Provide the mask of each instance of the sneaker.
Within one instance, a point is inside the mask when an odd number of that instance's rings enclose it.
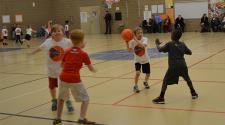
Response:
[[[52,105],[51,109],[52,111],[56,111],[57,109],[57,99],[52,99]]]
[[[139,93],[140,91],[137,85],[136,84],[133,88],[133,90],[135,93]]]
[[[56,119],[53,121],[53,125],[62,125],[62,123],[60,119]]]
[[[69,113],[72,113],[74,110],[72,103],[70,100],[67,100],[66,102],[66,106]]]
[[[148,83],[149,82],[143,82],[143,83],[145,87],[145,89],[149,89],[150,87]]]
[[[192,92],[194,93],[191,93],[192,97],[192,99],[197,99],[198,98],[198,94],[196,92]]]
[[[89,121],[85,118],[83,120],[79,119],[78,122],[78,123],[83,124],[87,124],[92,125],[96,123],[97,122]]]
[[[158,97],[154,99],[151,101],[155,104],[165,104],[164,98]]]

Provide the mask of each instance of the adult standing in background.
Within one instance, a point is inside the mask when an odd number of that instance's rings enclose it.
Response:
[[[111,34],[111,22],[112,18],[111,13],[110,14],[108,10],[107,10],[104,18],[105,20],[106,29],[105,34]]]
[[[175,29],[181,29],[183,33],[184,31],[185,25],[183,17],[180,15],[179,14],[175,21]]]
[[[155,15],[157,16],[154,16],[157,27],[157,32],[161,33],[162,21],[161,17],[159,15]]]
[[[163,30],[165,33],[170,32],[171,28],[171,21],[169,16],[166,16],[168,17],[164,20],[163,25]]]
[[[209,32],[210,31],[209,22],[208,18],[206,14],[203,14],[203,15],[201,19],[201,32]]]

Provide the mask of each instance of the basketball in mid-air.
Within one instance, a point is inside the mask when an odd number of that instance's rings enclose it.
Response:
[[[121,32],[121,36],[125,42],[128,42],[133,39],[133,31],[130,29],[125,29]]]

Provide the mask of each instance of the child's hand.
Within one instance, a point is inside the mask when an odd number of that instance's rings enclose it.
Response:
[[[94,69],[90,72],[96,73],[97,71],[98,70]]]
[[[158,38],[155,40],[155,44],[157,45],[160,45],[161,43]]]

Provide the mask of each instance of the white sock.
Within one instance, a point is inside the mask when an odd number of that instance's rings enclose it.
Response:
[[[78,118],[81,120],[84,120],[84,118],[82,117]]]

